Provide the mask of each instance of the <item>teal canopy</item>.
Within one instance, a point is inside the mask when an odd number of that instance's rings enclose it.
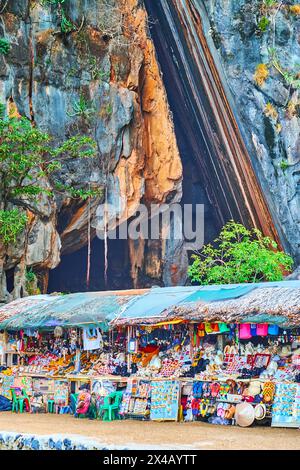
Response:
[[[120,316],[111,323],[119,325],[126,324],[153,323],[177,319],[181,319],[189,321],[218,321],[230,323],[257,322],[276,323],[280,325],[300,325],[300,281],[278,281],[247,284],[199,286],[197,287],[154,288],[144,295],[135,299],[126,306]]]
[[[201,301],[206,302],[219,301],[227,299],[237,298],[242,296],[251,291],[255,288],[255,285],[251,284],[249,285],[238,286],[232,287],[221,287],[213,289],[202,288],[201,290],[198,290],[187,297],[179,303],[197,302]]]
[[[105,330],[110,326],[149,323],[156,323],[162,320],[180,319],[198,321],[251,322],[265,322],[270,323],[300,325],[300,281],[283,281],[248,284],[203,286],[184,286],[161,288],[156,287],[146,291],[120,291],[79,293],[64,295],[44,295],[28,297],[10,303],[0,308],[0,329],[6,329],[17,330],[26,328],[35,329],[52,329],[56,326],[73,327],[88,325],[98,326]]]
[[[120,312],[123,307],[131,298],[130,296],[119,296],[111,293],[106,295],[102,293],[79,293],[55,296],[56,297],[47,296],[42,300],[32,303],[28,302],[27,298],[23,299],[24,303],[17,301],[17,305],[11,315],[1,320],[1,311],[5,310],[5,306],[0,309],[0,329],[6,329],[17,330],[26,328],[37,329],[52,329],[56,326],[69,327],[73,327],[87,325],[94,325],[106,330],[110,321]],[[8,305],[12,309],[14,303]]]

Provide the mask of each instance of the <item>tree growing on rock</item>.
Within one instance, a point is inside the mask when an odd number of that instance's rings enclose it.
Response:
[[[204,285],[213,284],[248,283],[253,283],[265,281],[279,281],[283,279],[284,272],[291,270],[293,263],[293,259],[288,255],[283,252],[279,251],[276,242],[268,237],[264,237],[258,229],[247,230],[243,225],[230,220],[222,229],[218,237],[214,240],[214,244],[208,244],[204,246],[200,252],[192,255],[193,262],[188,269],[188,275],[193,282],[199,283]]]
[[[61,169],[63,162],[73,158],[93,158],[96,154],[96,142],[89,137],[77,135],[65,141],[61,145],[55,146],[49,134],[43,132],[36,127],[25,117],[5,116],[5,106],[0,104],[0,296],[1,300],[9,298],[6,282],[5,264],[8,251],[11,245],[16,244],[22,233],[26,246],[30,223],[39,212],[38,205],[43,198],[54,199],[55,193],[61,193],[67,197],[85,199],[99,195],[102,190],[68,186],[55,182],[55,173]],[[26,294],[26,279],[25,251],[15,271],[15,282],[13,296],[15,298]]]

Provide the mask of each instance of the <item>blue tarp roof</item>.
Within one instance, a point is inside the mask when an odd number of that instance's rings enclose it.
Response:
[[[124,309],[121,316],[122,319],[138,318],[159,316],[163,310],[179,303],[195,292],[196,287],[170,287],[168,288],[152,288],[150,292],[132,299]]]
[[[202,301],[207,302],[218,301],[228,299],[237,298],[242,296],[254,289],[256,285],[245,285],[241,286],[231,287],[216,289],[207,289],[203,288],[194,292],[190,295],[184,299],[179,303],[194,302]]]
[[[198,286],[159,288],[153,288],[147,293],[134,299],[123,309],[122,314],[114,321],[118,324],[125,324],[134,321],[146,322],[150,320],[165,319],[172,316],[172,311],[178,312],[180,318],[180,312],[196,310],[200,308],[204,309],[206,306],[213,305],[222,313],[225,306],[236,299],[235,305],[238,310],[239,299],[243,299],[245,304],[248,295],[255,291],[252,297],[257,298],[270,289],[276,291],[276,308],[283,312],[285,305],[280,303],[280,297],[277,290],[293,289],[294,299],[300,294],[300,281],[280,281],[278,282],[270,282],[228,285]],[[263,309],[265,300],[263,300],[259,306],[261,315],[266,314]],[[282,321],[286,320],[284,315],[279,315]],[[300,309],[300,304],[293,306]],[[252,310],[250,304],[248,309]],[[268,296],[273,296],[269,292]]]

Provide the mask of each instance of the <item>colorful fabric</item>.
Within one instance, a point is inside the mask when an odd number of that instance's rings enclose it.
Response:
[[[239,338],[242,339],[249,339],[252,337],[251,334],[251,327],[250,323],[246,323],[244,324],[240,324],[239,327]]]
[[[257,335],[260,336],[267,336],[268,334],[268,324],[266,323],[260,323],[262,324],[257,324]]]

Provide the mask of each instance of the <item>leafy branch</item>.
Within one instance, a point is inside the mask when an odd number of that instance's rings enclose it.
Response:
[[[276,242],[268,237],[264,237],[258,229],[249,230],[241,224],[237,223],[233,221],[229,221],[222,229],[219,236],[214,240],[214,244],[208,244],[203,247],[201,251],[192,255],[193,262],[188,269],[188,275],[193,282],[197,282],[201,284],[222,284],[267,281],[275,281],[283,279],[283,272],[288,271],[292,268],[293,262],[292,258],[283,252],[279,251]]]
[[[70,159],[79,158],[93,158],[96,154],[96,143],[91,137],[76,135],[57,146],[53,146],[51,137],[37,128],[32,126],[29,120],[25,118],[4,117],[4,106],[0,104],[0,241],[4,244],[14,243],[18,234],[25,228],[27,218],[23,211],[10,206],[17,205],[23,208],[29,208],[33,212],[37,211],[35,204],[43,194],[53,198],[56,190],[49,185],[51,175],[62,168],[62,163]],[[86,199],[101,190],[88,191],[83,188],[75,188],[70,187],[61,188],[61,192],[67,192],[70,197]]]
[[[10,49],[10,45],[9,41],[4,38],[0,38],[0,53],[4,54],[2,55],[6,55],[8,54]]]

